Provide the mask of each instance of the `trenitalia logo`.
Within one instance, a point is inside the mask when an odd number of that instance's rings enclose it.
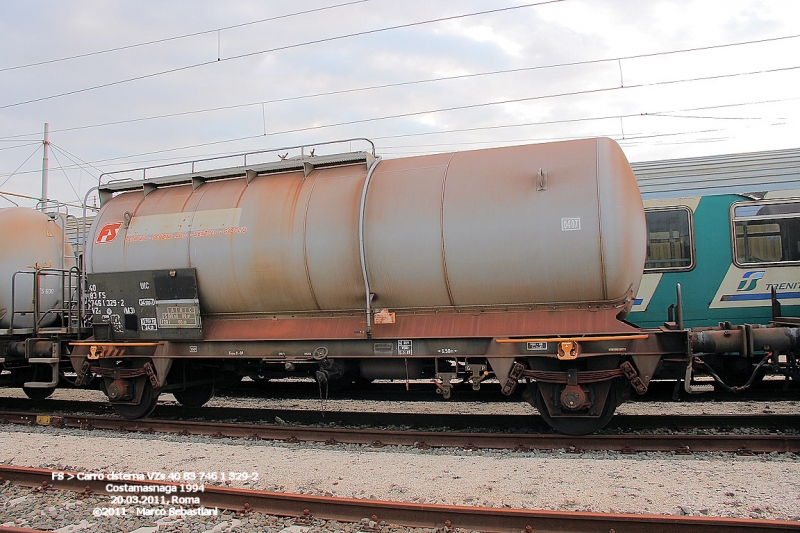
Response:
[[[737,289],[737,291],[751,291],[755,289],[758,281],[764,277],[765,271],[761,270],[755,271],[749,271],[744,273]]]
[[[122,222],[116,222],[104,225],[99,231],[96,238],[95,243],[99,244],[104,243],[109,243],[115,239],[121,226],[122,226]]]

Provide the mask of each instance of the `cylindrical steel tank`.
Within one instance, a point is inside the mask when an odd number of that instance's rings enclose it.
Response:
[[[72,246],[65,240],[60,226],[46,214],[34,209],[16,207],[0,209],[0,330],[11,327],[12,302],[12,284],[14,296],[14,328],[31,328],[34,324],[34,272],[36,268],[45,269],[39,276],[39,311],[43,315],[39,325],[45,327],[52,324],[58,316],[47,311],[61,306],[63,294],[62,277],[58,271],[71,268],[76,264]]]
[[[636,179],[623,153],[614,141],[603,138],[384,160],[376,164],[368,183],[363,212],[364,260],[374,307],[394,309],[478,306],[496,307],[529,304],[575,304],[581,302],[618,302],[633,298],[640,282],[645,255],[645,217]],[[89,273],[196,267],[201,305],[206,313],[275,313],[365,308],[366,299],[359,241],[359,221],[367,168],[361,164],[316,169],[307,176],[302,171],[210,181],[199,186],[181,185],[119,194],[105,203],[93,225],[87,255]]]

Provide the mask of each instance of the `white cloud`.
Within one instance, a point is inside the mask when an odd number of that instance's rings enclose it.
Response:
[[[502,31],[488,25],[476,24],[466,24],[458,21],[454,21],[449,24],[448,31],[456,35],[462,36],[480,43],[488,43],[497,47],[510,56],[517,58],[521,58],[524,47],[519,40],[504,35]]]
[[[293,3],[246,0],[227,2],[177,0],[167,3],[144,0],[133,5],[90,0],[79,3],[56,3],[43,10],[35,3],[0,1],[0,184],[19,167],[0,190],[37,195],[42,154],[37,145],[45,121],[51,124],[53,146],[93,164],[65,171],[81,197],[100,171],[224,153],[361,136],[380,138],[377,149],[388,156],[607,134],[621,140],[620,119],[579,120],[622,115],[626,138],[622,144],[631,161],[796,147],[800,138],[800,100],[795,100],[800,70],[733,76],[753,71],[796,67],[797,39],[621,61],[625,85],[641,87],[619,89],[619,67],[615,62],[530,70],[425,83],[408,83],[420,80],[711,46],[800,34],[800,11],[795,0],[693,0],[646,2],[627,0],[576,0],[293,47],[300,43],[499,7],[492,0],[369,2],[220,32],[221,58],[278,48],[291,48],[218,63],[216,33],[23,69],[1,70],[8,67],[212,29],[331,4],[325,0],[299,0]],[[172,69],[183,70],[24,105],[10,104]],[[76,196],[51,155],[51,190],[67,201]],[[501,105],[481,104],[565,93],[581,93]],[[318,94],[325,95],[265,104],[266,137],[261,102]],[[401,83],[406,85],[359,91],[353,89]],[[56,152],[61,165],[72,165],[65,153]],[[674,111],[673,118],[639,114]],[[413,113],[449,108],[460,109],[419,115]],[[120,121],[118,125],[90,128],[85,126]],[[731,76],[705,81],[690,80],[710,76]],[[211,64],[186,69],[205,60]],[[23,133],[27,142],[13,141]]]

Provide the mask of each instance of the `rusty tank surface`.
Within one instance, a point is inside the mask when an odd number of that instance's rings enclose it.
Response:
[[[94,222],[87,248],[87,268],[90,273],[181,268],[196,268],[198,289],[204,317],[279,315],[328,316],[332,312],[364,310],[370,293],[370,307],[398,313],[455,312],[460,310],[527,309],[531,307],[599,309],[613,318],[629,309],[640,280],[645,252],[645,225],[642,203],[634,176],[619,146],[607,138],[385,160],[369,165],[347,164],[259,175],[207,182],[196,188],[191,183],[118,194],[105,203]],[[407,335],[441,334],[420,323],[403,331]],[[502,333],[500,327],[491,324],[464,333],[477,335]],[[375,323],[371,333],[393,335],[389,328]],[[329,327],[322,335],[342,336]],[[291,328],[277,335],[296,337]]]
[[[75,266],[75,258],[72,247],[65,239],[61,227],[53,218],[38,210],[18,207],[0,209],[0,329],[27,329],[51,326],[59,316],[49,310],[61,307],[69,288],[63,286],[61,272]]]
[[[646,223],[636,178],[617,143],[602,138],[383,160],[373,150],[315,155],[298,146],[301,155],[253,165],[243,153],[243,166],[197,170],[193,161],[189,173],[149,177],[143,168],[141,180],[108,179],[97,187],[102,207],[88,235],[86,251],[86,296],[93,336],[71,343],[70,364],[76,371],[76,386],[100,377],[115,411],[128,419],[148,415],[161,392],[171,392],[183,405],[202,406],[218,387],[233,386],[245,376],[258,382],[289,376],[312,376],[323,391],[381,379],[430,381],[445,399],[459,382],[478,390],[487,378],[496,378],[503,394],[511,395],[520,383],[528,384],[523,397],[538,409],[547,423],[563,433],[584,434],[603,427],[633,390],[642,395],[663,358],[690,365],[689,334],[683,329],[644,331],[624,321],[640,283],[646,250]]]
[[[172,391],[182,404],[203,405],[223,375],[263,380],[286,375],[311,375],[324,387],[377,379],[431,379],[446,399],[454,383],[466,381],[477,391],[485,378],[495,376],[509,395],[520,381],[537,382],[529,400],[565,431],[589,432],[605,424],[619,402],[613,386],[622,375],[620,353],[643,350],[651,354],[633,362],[651,376],[662,350],[683,350],[680,339],[665,349],[620,319],[629,311],[641,279],[646,249],[644,209],[634,174],[617,143],[601,138],[383,160],[372,151],[300,156],[266,163],[246,165],[199,172],[158,177],[100,183],[101,208],[88,235],[86,265],[94,338],[76,344],[70,358],[80,384],[87,375],[101,376],[114,408],[127,418],[147,415],[161,391]],[[579,366],[581,375],[567,381],[564,364]]]

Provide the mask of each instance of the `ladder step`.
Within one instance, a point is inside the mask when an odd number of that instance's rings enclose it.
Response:
[[[704,392],[712,392],[715,390],[714,385],[710,384],[690,384],[690,388],[691,392],[699,393]]]
[[[50,364],[57,363],[59,362],[59,358],[29,358],[28,361],[30,363],[39,363]]]

